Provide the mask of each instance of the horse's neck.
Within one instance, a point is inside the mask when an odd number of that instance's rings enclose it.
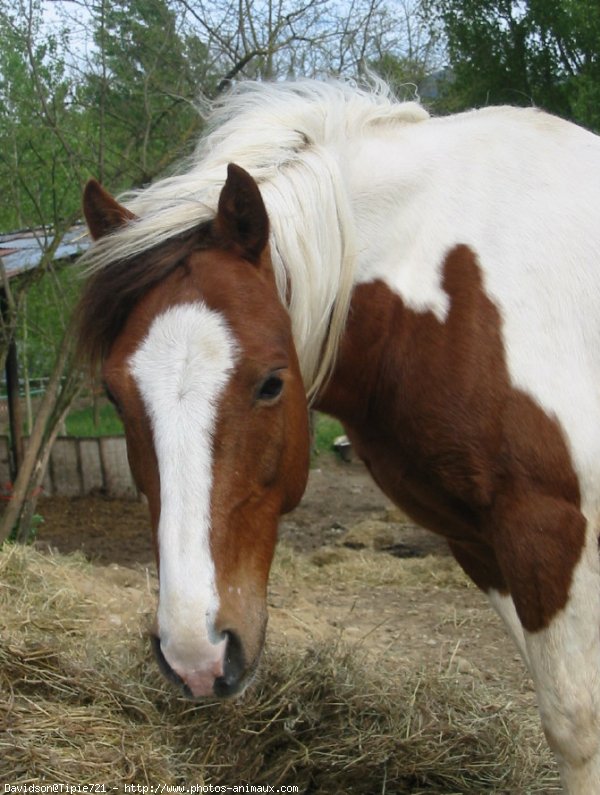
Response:
[[[392,286],[399,272],[406,243],[403,237],[412,234],[403,221],[413,214],[411,197],[417,195],[415,185],[422,181],[421,173],[427,162],[417,162],[410,154],[413,125],[399,128],[397,133],[377,134],[355,143],[350,151],[346,153],[345,182],[353,227],[353,280],[350,310],[328,383],[317,402],[319,408],[357,426],[363,424],[374,385],[390,374],[379,372],[381,355],[386,342],[385,330],[389,329],[396,308],[388,289],[379,289],[383,285]]]
[[[381,372],[382,355],[389,341],[382,329],[389,328],[394,308],[388,297],[390,293],[377,282],[357,286],[353,293],[349,316],[340,344],[335,363],[325,387],[320,393],[315,404],[316,409],[335,416],[347,426],[351,426],[360,432],[372,424],[372,401],[375,390],[379,392],[385,388],[389,373]]]
[[[286,195],[287,206],[271,212],[276,244],[274,251],[276,272],[285,272],[293,287],[287,295],[296,345],[305,381],[309,386],[314,383],[315,374],[329,372],[332,361],[336,361],[337,382],[343,382],[348,350],[336,352],[338,341],[355,333],[360,350],[369,350],[361,343],[369,333],[368,328],[355,331],[345,326],[354,287],[380,279],[392,287],[397,277],[402,254],[407,249],[415,228],[414,213],[420,211],[417,198],[430,155],[427,151],[413,157],[415,134],[412,123],[392,131],[379,131],[338,151],[319,154],[318,158],[305,164],[302,181],[289,186]],[[436,315],[443,315],[445,297],[440,292],[438,276],[432,270],[430,274],[419,273],[417,303],[426,307],[433,303]],[[366,307],[364,321],[368,327],[371,309]],[[361,319],[363,312],[354,306],[351,313]],[[269,186],[264,189],[269,209]],[[353,363],[349,368],[353,381]],[[278,196],[283,192],[278,185]]]
[[[436,291],[439,280],[437,273],[424,271],[428,264],[442,259],[445,231],[437,229],[448,203],[444,194],[448,189],[435,173],[440,167],[435,161],[443,149],[444,139],[433,134],[434,121],[427,121],[417,125],[404,125],[395,130],[365,138],[349,165],[347,179],[355,230],[356,261],[355,266],[355,283],[369,282],[380,278],[406,295],[407,288],[415,291],[415,304],[440,303]],[[419,261],[418,279],[406,273],[406,262]],[[407,279],[403,279],[400,273],[402,268]],[[442,206],[436,211],[438,201]]]
[[[355,230],[356,253],[353,290],[347,321],[327,386],[320,394],[316,407],[339,418],[354,434],[364,439],[382,436],[378,443],[390,444],[392,435],[390,407],[402,401],[402,381],[406,357],[413,359],[420,337],[415,318],[422,317],[426,323],[444,323],[450,303],[440,273],[447,238],[435,233],[436,215],[429,221],[423,205],[440,190],[428,175],[435,147],[421,142],[426,123],[417,126],[405,125],[396,131],[367,138],[355,151],[346,176]]]

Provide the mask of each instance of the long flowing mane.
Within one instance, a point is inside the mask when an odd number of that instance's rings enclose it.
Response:
[[[369,92],[341,82],[300,81],[270,84],[243,82],[212,108],[208,133],[200,142],[192,157],[183,163],[178,172],[122,199],[139,219],[97,242],[83,259],[89,270],[100,280],[104,270],[114,272],[114,262],[122,263],[120,284],[124,287],[131,263],[170,243],[188,238],[189,231],[210,221],[215,215],[218,196],[225,179],[227,163],[234,162],[246,169],[259,185],[270,218],[271,232],[271,253],[280,296],[289,309],[293,331],[307,393],[314,396],[330,369],[347,316],[354,276],[355,247],[352,212],[340,163],[340,154],[347,142],[362,134],[366,127],[420,121],[429,115],[416,102],[396,103],[385,85],[379,82]],[[172,267],[177,258],[170,257],[168,267]],[[113,295],[118,302],[118,290],[113,286]]]

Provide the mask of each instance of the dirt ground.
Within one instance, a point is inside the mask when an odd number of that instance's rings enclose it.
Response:
[[[301,503],[296,510],[284,517],[280,525],[279,539],[300,553],[310,553],[324,546],[340,542],[346,532],[362,521],[376,519],[402,527],[405,550],[395,550],[400,556],[419,557],[429,554],[448,555],[448,550],[444,541],[413,524],[394,510],[392,504],[378,489],[360,461],[344,462],[326,453],[319,457],[310,474],[308,487]],[[63,553],[81,550],[91,562],[105,565],[115,563],[124,566],[148,565],[154,561],[147,507],[142,501],[112,500],[95,496],[80,498],[43,497],[38,506],[38,513],[44,518],[38,533],[38,545],[53,547]]]

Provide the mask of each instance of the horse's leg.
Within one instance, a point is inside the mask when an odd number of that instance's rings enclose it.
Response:
[[[542,722],[548,741],[557,757],[566,790],[571,795],[600,795],[600,562],[595,527],[588,525],[579,510],[568,502],[543,495],[530,494],[496,500],[492,524],[493,540],[498,562],[508,585],[523,629],[530,669],[535,683]]]
[[[450,541],[449,546],[454,556],[467,575],[485,592],[492,606],[503,622],[528,668],[529,664],[524,632],[516,611],[512,597],[508,592],[504,578],[499,569],[494,551],[491,547],[482,544],[472,545],[463,545]]]

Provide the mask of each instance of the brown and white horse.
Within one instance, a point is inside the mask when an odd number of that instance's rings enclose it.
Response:
[[[94,181],[86,189],[83,207],[95,244],[87,258],[91,273],[80,307],[82,343],[91,359],[102,363],[104,382],[123,418],[133,476],[149,502],[159,564],[160,591],[155,644],[163,668],[194,697],[233,694],[245,687],[257,665],[265,634],[267,580],[281,514],[297,505],[305,486],[308,464],[307,394],[315,407],[338,417],[381,489],[423,525],[445,536],[459,564],[486,593],[506,624],[534,678],[544,730],[559,761],[565,786],[574,795],[600,794],[600,563],[598,551],[600,500],[600,138],[534,109],[491,108],[435,120],[415,103],[394,103],[384,91],[367,93],[340,84],[309,82],[243,86],[225,100],[210,131],[184,170],[139,192],[122,207]]]

